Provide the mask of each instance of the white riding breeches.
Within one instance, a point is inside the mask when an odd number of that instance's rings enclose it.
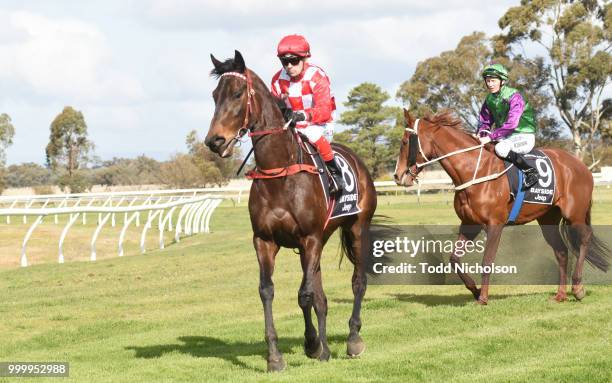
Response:
[[[533,149],[535,145],[535,134],[516,134],[508,137],[498,142],[495,146],[495,151],[498,156],[503,158],[507,157],[510,151],[512,151],[519,154],[523,154],[527,153]]]
[[[331,124],[327,124],[323,125],[309,125],[305,127],[297,127],[297,131],[303,134],[307,137],[310,142],[314,143],[320,139],[323,135],[330,143],[331,141],[330,137],[333,133],[333,129],[329,125]],[[328,132],[331,130],[331,134]]]

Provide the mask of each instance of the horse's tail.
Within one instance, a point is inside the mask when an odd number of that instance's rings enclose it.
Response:
[[[399,233],[399,229],[392,225],[393,223],[389,217],[384,215],[375,215],[371,222],[365,222],[361,227],[361,233],[360,237],[361,243],[361,251],[362,253],[361,262],[366,262],[370,252],[370,225],[372,224],[376,225],[376,235],[383,236],[397,235]],[[354,246],[355,236],[349,227],[341,227],[340,235],[341,245],[341,252],[339,262],[340,267],[344,255],[355,265],[357,261]]]
[[[594,267],[598,268],[602,271],[607,272],[610,264],[609,260],[610,256],[610,250],[608,246],[604,241],[592,234],[590,243],[586,257],[586,261]],[[562,221],[562,228],[561,233],[565,241],[574,253],[579,253],[580,246],[581,242],[580,235],[577,230],[573,229],[565,219]],[[591,227],[591,212],[592,200],[587,211],[585,222],[587,226]]]
[[[340,266],[342,262],[343,257],[345,255],[354,266],[356,262],[356,255],[353,248],[353,244],[355,239],[354,235],[350,229],[342,227],[340,231],[341,248],[341,252],[340,256],[339,265]]]

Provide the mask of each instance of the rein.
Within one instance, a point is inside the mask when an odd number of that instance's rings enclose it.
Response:
[[[228,76],[236,77],[245,81],[247,85],[247,109],[242,127],[238,131],[236,135],[230,142],[227,147],[230,148],[237,142],[242,142],[241,140],[248,132],[248,137],[264,136],[283,133],[287,131],[292,121],[291,119],[281,128],[277,128],[253,131],[249,124],[249,117],[253,109],[255,91],[253,87],[252,79],[247,69],[244,74],[237,72],[228,72],[221,74],[220,78]],[[265,179],[286,177],[301,172],[306,172],[314,174],[318,174],[319,172],[316,166],[305,164],[294,164],[286,167],[269,169],[259,169],[255,168],[245,173],[246,178],[251,179]],[[254,151],[255,144],[259,141],[253,141],[253,147],[246,156],[238,170],[237,175],[241,172],[249,157]]]
[[[513,165],[501,172],[478,178],[476,178],[480,164],[485,144],[481,144],[451,152],[431,160],[428,160],[422,148],[418,134],[418,126],[420,119],[416,119],[412,128],[406,126],[405,131],[409,133],[408,142],[409,147],[408,160],[408,169],[405,171],[410,174],[418,184],[418,179],[419,169],[446,158],[459,154],[479,149],[480,150],[476,166],[472,180],[461,185],[455,186],[455,190],[457,191],[465,189],[475,184],[486,182],[498,178],[507,172]],[[416,148],[417,146],[420,153],[426,162],[420,163],[416,162]],[[411,167],[416,165],[416,170],[412,172]]]

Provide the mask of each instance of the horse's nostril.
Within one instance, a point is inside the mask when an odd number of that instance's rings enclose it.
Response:
[[[225,143],[225,139],[220,136],[216,135],[212,137],[211,137],[205,141],[205,143],[210,149],[214,151],[224,144]]]
[[[216,147],[221,147],[225,142],[225,138],[218,136],[217,135],[214,139],[214,143]]]
[[[398,173],[394,174],[394,180],[397,182],[399,179],[398,175],[396,174]]]

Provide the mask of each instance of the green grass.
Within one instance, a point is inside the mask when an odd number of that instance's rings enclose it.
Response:
[[[263,315],[258,292],[258,268],[250,240],[251,232],[246,207],[226,204],[216,211],[211,224],[214,233],[186,238],[164,250],[150,250],[144,255],[137,255],[136,230],[131,233],[128,257],[116,258],[114,229],[109,228],[99,248],[101,259],[96,262],[78,261],[88,259],[88,242],[94,226],[75,226],[67,244],[85,239],[85,245],[73,244],[64,265],[56,264],[58,231],[50,221],[42,226],[29,247],[34,266],[19,268],[5,261],[0,276],[0,361],[68,361],[71,365],[69,381],[94,382],[212,381],[367,382],[455,381],[460,382],[522,381],[539,382],[608,382],[612,380],[611,320],[612,286],[587,286],[588,295],[582,302],[552,303],[547,299],[556,289],[552,286],[492,286],[490,305],[485,307],[476,306],[463,286],[370,286],[362,310],[363,327],[361,333],[368,346],[363,356],[355,361],[344,357],[352,299],[350,280],[352,270],[345,261],[339,270],[336,238],[325,249],[322,266],[325,290],[329,301],[328,330],[332,359],[328,364],[310,360],[302,353],[303,321],[296,297],[302,275],[298,257],[286,248],[279,253],[274,277],[275,287],[274,313],[280,348],[289,366],[281,374],[265,374],[266,345],[263,339]],[[420,206],[413,196],[381,197],[378,212],[405,224],[457,223],[450,195],[424,195]],[[16,224],[0,226],[0,258],[18,258],[19,244],[28,226]],[[597,189],[592,221],[598,224],[612,224],[612,193],[606,189]],[[155,237],[150,235],[148,249],[155,248]],[[38,378],[34,382],[58,380]]]

